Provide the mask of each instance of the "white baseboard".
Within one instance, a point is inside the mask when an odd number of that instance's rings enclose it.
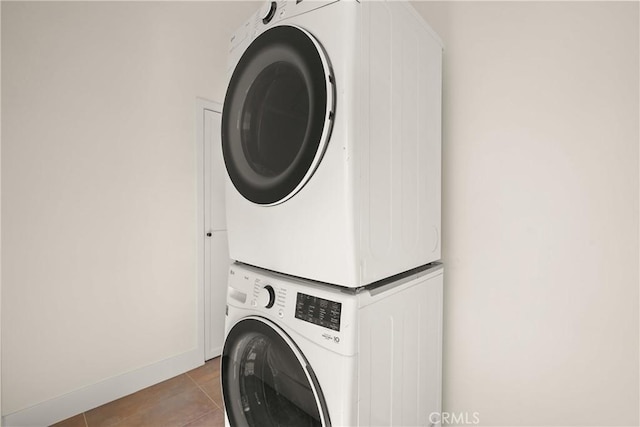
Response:
[[[204,363],[204,355],[202,349],[196,349],[136,370],[93,384],[2,417],[1,425],[5,427],[34,427],[47,426],[117,399],[186,372],[199,366]]]

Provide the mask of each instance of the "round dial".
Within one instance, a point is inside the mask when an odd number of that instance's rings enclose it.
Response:
[[[257,304],[262,307],[270,308],[274,305],[275,301],[275,292],[274,288],[270,285],[265,285],[260,291],[258,298]]]
[[[277,7],[277,3],[274,1],[267,1],[262,7],[260,12],[260,16],[262,19],[263,24],[267,24],[271,21],[275,14]]]

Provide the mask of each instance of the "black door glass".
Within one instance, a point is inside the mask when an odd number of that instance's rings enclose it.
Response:
[[[291,348],[273,329],[259,321],[249,319],[239,322],[230,332],[224,344],[222,367],[222,380],[225,405],[231,425],[238,427],[322,427],[318,401],[312,389],[319,390],[316,384],[312,387],[301,364]]]
[[[284,172],[293,162],[302,147],[309,120],[309,95],[304,79],[300,71],[290,63],[281,61],[269,65],[257,76],[247,94],[242,114],[241,140],[244,153],[253,171],[265,177],[274,177]]]
[[[286,199],[301,188],[311,176],[326,147],[333,121],[333,80],[329,75],[330,69],[316,43],[309,34],[296,27],[288,26],[276,26],[259,35],[246,50],[235,67],[225,97],[222,118],[222,147],[225,164],[232,183],[241,195],[256,204],[274,204]]]

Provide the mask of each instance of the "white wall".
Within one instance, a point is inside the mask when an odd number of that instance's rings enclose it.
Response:
[[[223,100],[228,35],[256,9],[256,4],[237,2],[2,2],[2,284],[2,362],[3,414],[10,414],[85,387],[184,353],[196,348],[196,224],[195,97]]]
[[[639,278],[638,274],[639,118],[639,3],[602,2],[419,2],[414,4],[444,40],[443,255],[447,270],[445,285],[444,410],[458,414],[478,412],[482,425],[536,426],[581,425],[639,425]]]
[[[2,333],[1,335],[2,327],[2,309],[1,311],[2,303],[2,249],[0,244],[0,426],[2,426],[2,420],[1,416],[2,412],[2,368],[1,370],[2,362],[1,352],[2,346]],[[1,141],[2,141],[1,134],[2,110],[0,101],[0,189],[1,187]],[[0,5],[0,47],[2,39],[1,37],[2,31],[2,8]],[[0,82],[2,74],[1,71],[2,67],[1,54],[0,56]],[[1,198],[1,190],[0,193],[0,223],[1,225],[1,205],[2,207]],[[0,87],[0,99],[2,99],[2,95],[1,84]],[[0,225],[0,240],[1,242],[1,229]]]

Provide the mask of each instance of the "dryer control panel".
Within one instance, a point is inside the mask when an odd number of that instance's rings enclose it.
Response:
[[[263,31],[289,18],[303,14],[335,2],[338,0],[265,0],[260,8],[239,28],[233,33],[230,39],[229,52],[233,52],[238,46],[243,45],[241,51],[245,50],[247,45]]]

